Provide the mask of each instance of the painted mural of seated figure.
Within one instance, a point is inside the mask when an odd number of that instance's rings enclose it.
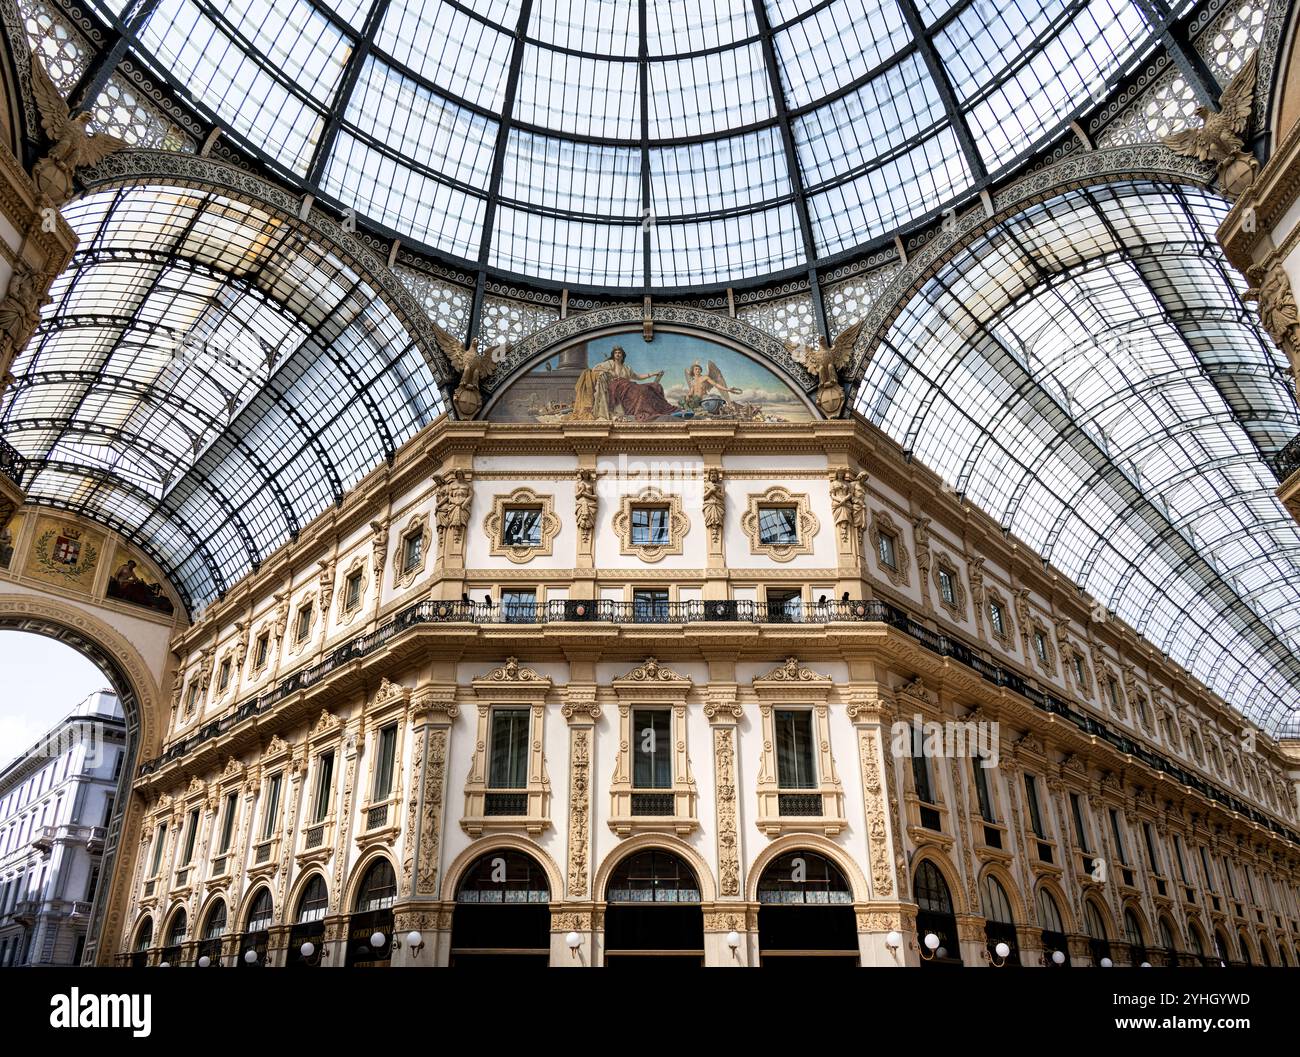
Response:
[[[678,411],[678,407],[666,398],[661,384],[662,370],[648,374],[638,374],[626,365],[626,352],[620,345],[611,350],[608,358],[583,371],[576,383],[572,419],[613,419],[622,415],[641,421],[647,421]]]

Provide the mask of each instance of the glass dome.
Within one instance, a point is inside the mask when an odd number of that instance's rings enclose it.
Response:
[[[565,0],[232,0],[217,7],[188,0],[161,0],[154,6],[95,0],[140,60],[279,175],[403,243],[464,267],[584,288],[673,290],[800,274],[938,216],[1043,148],[1151,51],[1171,24],[1196,5],[1118,0]]]

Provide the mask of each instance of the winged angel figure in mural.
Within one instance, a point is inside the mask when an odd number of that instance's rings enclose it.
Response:
[[[1244,150],[1242,135],[1246,130],[1251,115],[1256,78],[1258,52],[1254,52],[1220,95],[1218,113],[1212,113],[1204,106],[1196,108],[1196,113],[1203,123],[1200,128],[1190,128],[1163,138],[1163,143],[1179,155],[1217,163],[1219,183],[1225,193],[1235,197],[1253,182],[1258,172],[1258,162]]]
[[[48,153],[35,163],[32,174],[37,191],[49,205],[58,207],[69,200],[75,189],[73,178],[76,169],[96,164],[107,156],[128,146],[125,141],[107,134],[88,135],[87,128],[93,115],[88,111],[73,116],[67,103],[49,76],[39,57],[34,54],[30,65],[32,85],[43,128],[52,145]]]
[[[495,371],[497,361],[505,356],[510,346],[504,341],[493,347],[480,349],[477,337],[472,339],[468,345],[463,345],[458,339],[436,324],[432,323],[438,345],[447,358],[460,373],[460,378],[452,398],[453,405],[460,419],[471,419],[478,413],[483,403],[480,388],[483,381]]]
[[[816,401],[818,406],[829,418],[837,417],[843,409],[845,402],[844,388],[839,379],[839,373],[847,363],[866,320],[861,320],[843,331],[829,344],[823,336],[819,337],[816,345],[808,345],[787,340],[786,346],[795,360],[818,378],[818,386]]]

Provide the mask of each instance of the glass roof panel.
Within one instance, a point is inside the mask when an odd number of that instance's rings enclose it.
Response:
[[[763,277],[762,267],[799,268],[885,241],[967,199],[978,183],[1027,159],[1160,43],[1161,26],[1145,20],[1139,0],[815,0],[461,0],[238,0],[216,7],[203,0],[163,0],[121,27],[131,60],[141,63],[241,147],[333,208],[351,210],[377,233],[461,267],[490,269],[496,259],[529,276],[589,287],[602,274],[637,292],[688,275],[709,286]],[[498,161],[517,133],[565,138],[619,150],[673,149],[759,132],[796,145],[797,169],[775,179],[806,200],[814,231],[787,253],[783,203],[761,222],[743,221],[714,205],[705,216],[674,214],[675,232],[651,241],[650,260],[594,266],[580,254],[522,252],[521,232],[541,230],[515,210],[489,205],[498,194],[518,205],[525,197]],[[725,200],[707,171],[644,155],[635,175],[614,164],[617,178],[662,183],[670,170],[675,188],[652,206],[662,219],[673,202]],[[584,190],[560,219],[574,247],[628,246],[626,230],[598,237],[594,228],[624,223]],[[754,223],[769,244],[756,248],[716,241]],[[673,255],[696,243],[709,246],[707,262],[683,269]],[[967,157],[953,123],[966,124],[975,143]],[[765,172],[742,182],[768,190],[773,182]],[[483,222],[511,224],[508,231],[481,233]],[[927,65],[928,39],[939,60]],[[616,162],[615,152],[586,160]]]
[[[193,605],[202,605],[264,559],[444,409],[437,386],[405,329],[375,289],[324,247],[313,244],[290,222],[234,200],[166,187],[146,186],[88,194],[63,209],[80,241],[71,266],[56,282],[36,333],[14,363],[15,380],[0,405],[0,425],[7,440],[35,463],[28,497],[84,513],[126,533],[149,552]]]
[[[1300,685],[1300,586],[1290,556],[1300,553],[1300,528],[1281,509],[1265,459],[1298,430],[1300,415],[1278,350],[1267,340],[1227,274],[1210,230],[1227,206],[1208,192],[1128,182],[1061,195],[999,225],[964,249],[914,296],[865,370],[858,409],[1082,588],[1254,720],[1273,732],[1297,731],[1293,711]],[[1233,656],[1269,677],[1242,683]],[[1256,379],[1250,388],[1220,383],[1228,374]],[[1206,311],[1216,314],[1212,333],[1195,325]]]

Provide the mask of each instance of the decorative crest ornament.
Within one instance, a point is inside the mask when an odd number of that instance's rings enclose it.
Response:
[[[830,677],[817,672],[807,667],[796,657],[787,657],[785,662],[762,676],[756,678],[754,682],[815,683],[827,683],[831,681]]]
[[[1218,181],[1225,194],[1235,198],[1252,185],[1259,172],[1259,165],[1255,158],[1245,151],[1242,136],[1250,122],[1256,79],[1258,50],[1248,59],[1220,95],[1218,112],[1212,113],[1206,106],[1197,107],[1196,113],[1202,122],[1201,127],[1188,129],[1164,137],[1162,142],[1178,155],[1216,163]]]
[[[819,335],[815,345],[787,342],[786,346],[792,358],[816,377],[818,385],[815,399],[818,407],[828,418],[836,418],[842,413],[846,402],[845,391],[838,373],[846,366],[866,320],[860,320],[839,334],[834,341],[828,343],[824,335]]]
[[[520,665],[516,657],[510,656],[503,665],[490,671],[487,675],[479,678],[493,682],[536,682],[542,679],[535,670]]]
[[[105,134],[89,135],[87,128],[93,117],[92,112],[86,111],[73,115],[68,104],[46,71],[43,61],[33,53],[30,66],[32,88],[40,114],[42,128],[51,142],[50,150],[33,167],[32,176],[37,192],[46,204],[57,207],[68,201],[75,191],[74,174],[78,168],[93,166],[106,157],[129,146],[124,140]]]
[[[642,664],[634,668],[619,678],[619,681],[644,682],[691,682],[686,677],[682,676],[666,666],[660,665],[655,657],[648,657]]]
[[[460,371],[460,377],[452,398],[452,403],[460,420],[472,419],[482,407],[483,401],[481,390],[482,383],[495,372],[498,361],[504,358],[509,350],[509,344],[503,341],[494,349],[480,349],[477,336],[466,346],[436,323],[431,323],[435,338],[441,350],[453,366]]]

